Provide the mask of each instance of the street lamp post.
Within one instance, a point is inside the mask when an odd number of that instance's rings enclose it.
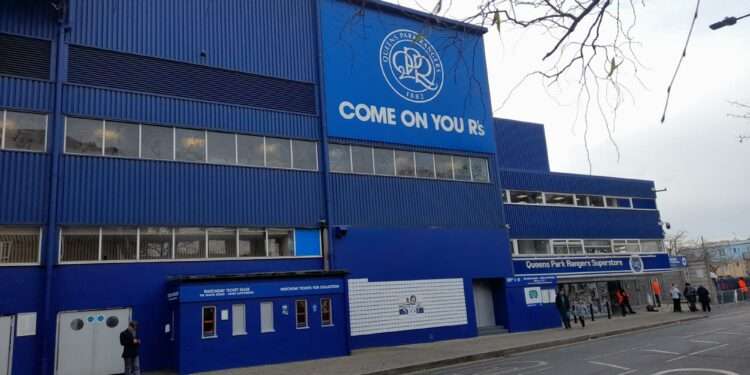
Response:
[[[712,24],[709,27],[710,29],[715,30],[727,26],[731,26],[736,24],[738,20],[740,20],[747,17],[750,17],[750,13],[739,17],[726,17],[722,20]]]

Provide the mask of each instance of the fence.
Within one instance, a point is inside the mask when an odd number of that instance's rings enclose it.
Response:
[[[717,303],[721,304],[732,303],[736,303],[744,301],[747,301],[750,297],[746,292],[744,293],[738,289],[732,290],[721,290],[717,291]]]

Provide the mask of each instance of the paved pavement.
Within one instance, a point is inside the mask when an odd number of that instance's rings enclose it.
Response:
[[[577,327],[572,330],[556,329],[524,333],[486,336],[469,339],[444,341],[426,344],[356,350],[351,356],[230,370],[210,373],[225,375],[254,375],[319,374],[324,375],[347,374],[401,374],[491,358],[506,357],[487,362],[490,367],[509,361],[507,356],[522,352],[585,341],[591,342],[579,345],[586,349],[579,352],[569,352],[574,346],[513,357],[523,361],[538,361],[526,364],[534,368],[523,368],[522,364],[512,364],[510,368],[491,370],[483,374],[521,375],[532,374],[531,370],[547,371],[551,374],[578,374],[577,365],[587,367],[580,374],[629,374],[640,366],[647,369],[654,358],[669,359],[686,356],[668,363],[679,365],[697,366],[704,355],[729,352],[737,343],[728,339],[742,339],[747,347],[750,343],[744,336],[727,333],[733,324],[737,324],[738,333],[750,333],[750,303],[721,308],[706,320],[701,313],[642,312],[625,318],[603,319],[588,323],[585,329]],[[660,330],[638,333],[632,339],[622,336],[604,341],[602,337],[649,329],[665,325],[672,325],[663,332],[665,339],[658,339]],[[602,349],[609,353],[621,351],[622,358],[615,356],[616,363],[609,363],[607,357],[602,361],[597,360]],[[710,335],[699,335],[681,339],[676,334],[686,336],[701,333],[701,330],[717,330]],[[736,374],[750,375],[750,362],[745,362],[746,368]],[[599,362],[620,366],[610,367],[588,363]],[[721,343],[715,344],[691,342],[690,339]],[[637,347],[637,343],[650,351],[629,350]],[[667,355],[658,351],[674,353],[671,358],[661,358]],[[537,359],[538,353],[549,355],[546,359]],[[474,374],[475,372],[461,372],[459,365],[457,374]],[[616,372],[620,367],[629,369]],[[737,359],[737,363],[750,360]],[[735,375],[730,372],[718,374]],[[569,369],[565,371],[557,371],[561,368]],[[667,372],[659,375],[676,374]],[[690,375],[704,375],[699,372]]]
[[[745,375],[750,374],[750,306],[714,315],[709,318],[666,327],[601,339],[578,344],[459,365],[413,373],[415,375],[547,375],[564,374],[587,375],[625,375],[632,374],[655,375]]]

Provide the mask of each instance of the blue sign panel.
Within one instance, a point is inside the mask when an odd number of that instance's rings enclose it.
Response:
[[[688,265],[688,261],[686,256],[671,256],[669,257],[670,267],[673,268],[686,268]]]
[[[178,299],[182,302],[191,302],[225,300],[234,300],[254,298],[263,298],[308,295],[333,294],[340,294],[344,293],[343,281],[338,279],[312,279],[306,280],[264,281],[253,281],[189,284],[181,285],[178,292],[172,292],[167,295],[170,300]]]
[[[554,276],[532,276],[512,277],[506,278],[506,285],[509,287],[542,286],[552,286],[556,285],[557,281],[557,277],[553,275]]]
[[[670,262],[668,254],[650,254],[647,255],[611,256],[589,257],[541,257],[518,259],[514,259],[514,275],[518,276],[531,275],[555,275],[560,278],[587,275],[612,274],[637,274],[647,272],[662,272],[670,270]]]
[[[482,35],[430,25],[400,14],[394,14],[339,0],[322,0],[321,5],[321,20],[326,123],[329,136],[336,137],[489,153],[495,152],[490,100]]]

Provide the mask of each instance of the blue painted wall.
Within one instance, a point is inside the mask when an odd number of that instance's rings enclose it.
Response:
[[[2,280],[2,290],[0,294],[0,315],[10,315],[27,312],[41,312],[43,296],[44,273],[42,267],[0,267],[0,280]],[[28,359],[40,357],[40,348],[38,338],[41,333],[38,325],[36,336],[15,337],[13,352],[13,374],[35,374],[38,370],[38,363]]]
[[[494,121],[497,150],[498,165],[502,169],[525,170],[529,171],[548,172],[550,170],[544,129],[543,125],[539,124],[506,119],[495,118]]]

